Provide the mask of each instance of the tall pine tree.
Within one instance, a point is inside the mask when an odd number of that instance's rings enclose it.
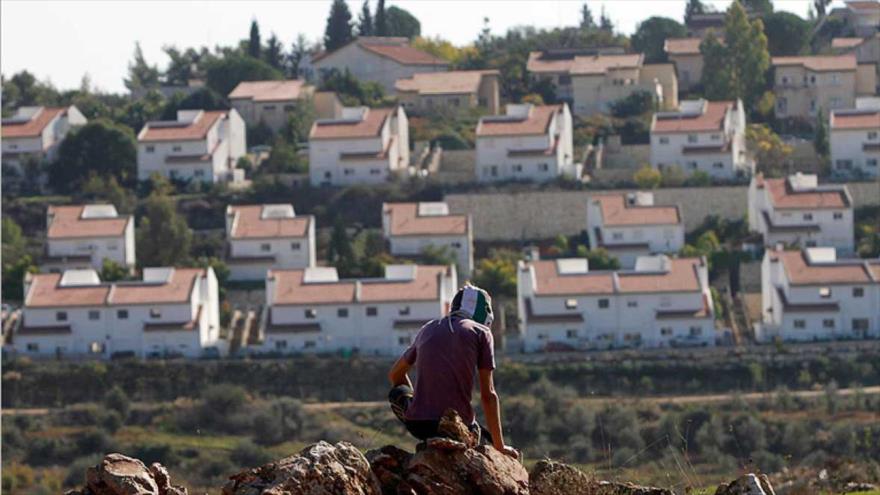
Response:
[[[379,36],[389,36],[389,29],[384,0],[378,0],[377,6],[374,19],[373,30],[374,35]]]
[[[250,31],[248,46],[248,54],[252,57],[257,58],[261,58],[261,39],[258,25],[256,20],[254,19],[251,24]]]
[[[685,11],[684,20],[685,18],[685,24],[689,22],[693,15],[705,14],[709,11],[705,5],[703,4],[701,0],[688,0]]]
[[[369,0],[364,0],[358,22],[358,36],[369,36],[373,35],[373,20],[369,4]]]
[[[282,46],[274,32],[268,40],[264,56],[265,62],[277,69],[282,69],[284,59]]]
[[[581,18],[580,25],[581,29],[591,29],[595,27],[595,22],[593,18],[592,13],[587,3],[583,3],[581,10]]]
[[[336,50],[349,42],[353,39],[352,26],[352,15],[345,0],[333,0],[325,31],[324,42],[325,49],[328,51]]]

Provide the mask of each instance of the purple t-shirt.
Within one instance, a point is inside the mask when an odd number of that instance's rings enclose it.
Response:
[[[411,420],[438,420],[447,408],[456,409],[467,424],[474,423],[475,416],[471,401],[476,369],[487,369],[492,371],[495,367],[493,337],[490,329],[469,319],[453,318],[446,317],[438,320],[432,320],[422,327],[411,346],[404,352],[404,359],[416,368],[417,374],[413,401],[407,410],[406,417]]]

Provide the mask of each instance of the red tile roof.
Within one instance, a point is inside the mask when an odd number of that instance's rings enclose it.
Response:
[[[171,277],[164,283],[149,283],[139,282],[114,284],[113,289],[109,297],[109,303],[115,305],[155,304],[184,303],[189,301],[196,281],[205,274],[205,270],[200,268],[174,268]]]
[[[219,120],[227,117],[228,111],[224,110],[218,111],[204,111],[203,115],[194,122],[187,124],[175,126],[155,126],[148,122],[145,126],[138,138],[139,142],[169,141],[192,140],[197,140],[204,139],[210,130]]]
[[[108,237],[123,236],[129,222],[134,221],[132,216],[121,216],[113,218],[81,218],[85,208],[83,204],[73,206],[49,206],[48,211],[51,221],[47,229],[47,238],[54,239]]]
[[[703,39],[694,37],[695,38],[668,38],[665,40],[664,47],[666,53],[673,55],[679,55],[700,54],[700,45]]]
[[[536,296],[545,296],[632,293],[696,292],[702,290],[696,269],[703,261],[698,258],[682,258],[670,260],[669,270],[665,272],[601,271],[573,274],[559,274],[556,260],[542,260],[529,263],[534,267],[536,284],[535,291]]]
[[[580,55],[565,58],[545,57],[544,52],[536,51],[530,53],[527,68],[528,72],[545,73],[565,73],[589,75],[606,73],[609,69],[620,68],[633,68],[640,67],[643,62],[643,54],[614,54]]]
[[[773,57],[772,62],[773,66],[783,66],[800,65],[810,70],[819,72],[824,71],[852,71],[856,70],[858,64],[854,54],[842,54],[840,55],[791,56],[785,57]]]
[[[78,286],[59,287],[62,275],[57,273],[32,274],[30,287],[25,297],[25,308],[42,308],[88,306],[100,306],[105,304],[111,288],[110,285]]]
[[[278,305],[323,304],[342,304],[355,302],[356,290],[356,282],[352,280],[333,282],[303,283],[304,270],[272,270],[268,273],[269,278],[273,278],[275,282],[274,299],[271,304]]]
[[[418,215],[418,203],[388,203],[383,206],[383,213],[389,214],[390,230],[390,235],[395,236],[422,235],[466,235],[468,230],[468,217],[464,215]]]
[[[361,138],[375,137],[379,136],[386,120],[395,110],[395,108],[370,108],[363,119],[359,121],[337,119],[322,121],[315,121],[310,132],[310,139],[338,139]]]
[[[870,274],[871,266],[866,262],[840,262],[824,264],[810,264],[803,251],[787,251],[775,250],[770,253],[770,259],[774,261],[778,260],[782,262],[790,285],[812,285],[858,283],[872,283]]]
[[[676,225],[682,222],[677,206],[648,206],[628,205],[625,200],[626,194],[603,194],[593,196],[592,200],[598,203],[604,226],[609,227],[635,225]]]
[[[783,178],[776,179],[763,179],[763,187],[768,188],[770,200],[774,207],[778,209],[837,209],[850,207],[849,201],[843,189],[829,190],[814,190],[810,189],[799,191],[792,189],[787,179]]]
[[[554,115],[562,110],[562,105],[547,105],[543,106],[533,106],[527,118],[518,119],[514,117],[508,118],[504,116],[482,117],[478,123],[476,133],[477,137],[488,136],[534,135],[546,134]]]
[[[838,111],[832,111],[830,119],[832,129],[857,129],[880,130],[880,109],[876,110],[860,110]]]
[[[271,80],[267,81],[247,81],[239,83],[229,95],[228,99],[252,99],[259,102],[266,101],[279,101],[294,100],[300,97],[301,91],[304,85],[303,80]]]
[[[553,295],[605,294],[614,294],[614,279],[613,272],[604,271],[590,272],[583,274],[560,274],[557,269],[557,262],[553,260],[541,260],[530,263],[534,268],[536,284],[535,291],[536,296]]]
[[[234,239],[297,238],[308,236],[309,225],[312,220],[312,216],[297,216],[286,218],[263,218],[262,214],[266,205],[238,205],[229,207],[229,213],[236,216],[229,236]]]
[[[402,92],[415,92],[421,95],[432,94],[463,94],[477,93],[483,77],[489,75],[500,75],[498,70],[476,70],[474,71],[458,71],[423,73],[416,73],[410,78],[402,78],[397,80],[395,84],[396,90]]]
[[[440,291],[440,278],[450,269],[446,266],[420,265],[416,267],[416,276],[411,280],[400,281],[377,279],[372,280],[368,279],[362,281],[359,301],[364,302],[422,301],[439,300],[441,296]]]
[[[691,115],[680,113],[674,113],[656,114],[651,128],[651,133],[676,133],[699,132],[718,131],[723,130],[725,117],[728,111],[733,111],[736,102],[730,101],[707,101],[702,114],[696,115]]]
[[[880,10],[880,2],[867,0],[856,0],[846,2],[847,7],[851,9],[860,10]]]
[[[43,107],[29,120],[22,123],[10,123],[8,120],[2,124],[2,129],[0,129],[0,137],[5,138],[13,138],[34,137],[39,136],[50,123],[57,117],[67,111],[67,107]]]
[[[843,49],[855,47],[859,45],[866,40],[862,38],[854,37],[841,37],[837,38],[832,38],[832,48]]]
[[[670,259],[671,266],[668,272],[646,274],[634,272],[626,272],[618,274],[619,286],[619,291],[623,293],[670,292],[691,292],[700,290],[700,284],[696,269],[701,263],[700,258],[684,258],[682,259]]]
[[[312,57],[312,63],[316,63],[352,44],[356,44],[363,49],[392,60],[403,65],[419,65],[448,66],[449,62],[424,51],[415,48],[409,45],[409,40],[404,37],[360,37],[347,45],[332,52],[324,52]]]

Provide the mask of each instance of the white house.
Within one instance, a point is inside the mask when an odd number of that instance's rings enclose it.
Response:
[[[633,270],[603,271],[590,271],[587,259],[580,258],[530,261],[520,261],[517,275],[520,328],[526,351],[577,349],[600,349],[630,347],[708,346],[715,345],[714,311],[708,280],[706,261],[701,258],[671,258],[665,255],[639,257]]]
[[[816,176],[798,173],[787,178],[765,179],[760,173],[751,180],[748,193],[750,230],[762,233],[765,246],[771,247],[780,243],[791,246],[810,247],[834,247],[842,253],[852,253],[854,248],[853,203],[846,185],[818,185]]]
[[[746,118],[741,101],[709,101],[702,99],[683,101],[677,112],[657,112],[653,117],[651,126],[650,145],[651,166],[661,170],[675,165],[688,175],[699,170],[714,178],[729,179],[752,175],[753,165],[746,152]]]
[[[877,177],[880,169],[880,107],[873,108],[832,111],[830,115],[829,138],[832,170],[835,174],[846,175],[858,174],[870,177]]]
[[[592,196],[587,204],[587,230],[591,248],[603,248],[619,260],[623,268],[633,268],[638,257],[651,254],[664,253],[676,253],[684,246],[685,240],[684,223],[677,205],[654,205],[654,197],[652,192],[635,192],[623,194],[601,194]]]
[[[42,261],[43,268],[53,271],[61,271],[74,268],[80,269],[89,268],[101,270],[105,258],[131,270],[135,268],[135,252],[134,215],[119,215],[113,204],[89,204],[91,205],[49,206],[47,212],[47,232],[46,255]]]
[[[228,96],[231,105],[239,114],[249,127],[264,123],[275,132],[282,130],[288,123],[288,114],[302,104],[309,104],[314,108],[317,118],[332,118],[338,116],[342,106],[334,92],[316,92],[314,86],[306,84],[301,80],[268,80],[264,81],[244,81],[238,84]]]
[[[256,347],[257,352],[270,353],[317,353],[347,351],[384,355],[399,355],[409,346],[418,330],[428,321],[441,317],[447,313],[457,287],[457,279],[454,266],[405,265],[387,265],[384,277],[376,278],[340,280],[334,267],[318,267],[301,270],[274,270],[269,273],[266,284],[266,313],[262,320],[262,343]]]
[[[228,246],[227,261],[230,271],[230,280],[245,280],[264,281],[269,269],[305,268],[315,266],[315,221],[312,215],[297,216],[291,204],[265,204],[263,205],[228,205],[226,212],[226,231]]]
[[[163,267],[143,269],[143,281],[102,283],[94,270],[68,270],[62,274],[52,273],[28,275],[25,281],[22,323],[13,335],[13,347],[19,353],[30,356],[90,356],[106,358],[121,354],[130,354],[141,357],[176,355],[191,357],[202,356],[205,352],[222,353],[225,349],[219,335],[220,328],[217,280],[212,269]]]
[[[21,165],[26,158],[31,156],[40,159],[53,160],[56,156],[58,147],[68,132],[74,127],[86,124],[87,120],[75,106],[56,107],[32,106],[18,108],[12,117],[2,119],[2,128],[0,132],[2,139],[2,162],[4,166],[9,166],[21,173]]]
[[[514,180],[550,181],[564,175],[577,178],[581,175],[581,163],[575,163],[572,130],[572,119],[567,104],[557,105],[508,104],[505,116],[483,116],[476,126],[476,180],[483,182]]]
[[[244,122],[235,109],[214,111],[194,110],[179,110],[175,121],[155,121],[147,123],[138,135],[138,180],[147,180],[156,172],[165,178],[209,182],[235,181],[243,178],[243,171],[235,168],[237,160],[246,153],[246,135]]]
[[[608,112],[613,104],[638,92],[649,93],[664,110],[678,107],[678,86],[674,65],[669,63],[655,64],[645,64],[643,53],[624,54],[600,48],[583,50],[561,49],[531,52],[526,65],[532,81],[552,83],[557,101],[567,102],[575,115],[586,116]]]
[[[838,259],[833,248],[808,248],[801,251],[767,250],[762,263],[762,322],[756,326],[756,339],[766,342],[778,339],[786,341],[805,341],[853,338],[880,338],[880,259]]]
[[[329,185],[346,186],[358,184],[373,184],[385,182],[393,175],[408,171],[410,158],[409,149],[408,119],[402,107],[398,106],[393,108],[348,107],[343,109],[341,119],[317,119],[311,128],[309,142],[309,169],[310,181],[313,186]]]
[[[374,37],[362,36],[331,52],[324,52],[311,57],[311,65],[322,80],[333,72],[341,74],[347,72],[359,80],[377,82],[389,95],[394,92],[395,82],[399,79],[412,77],[414,74],[430,72],[446,72],[450,66],[448,62],[431,54],[411,46],[408,39],[404,37]]]
[[[450,112],[463,111],[475,108],[483,108],[490,114],[497,114],[499,109],[499,84],[500,72],[496,70],[472,70],[470,71],[458,71],[423,73],[414,74],[411,78],[400,79],[396,82],[395,87],[398,99],[410,114],[436,112]]]
[[[422,202],[418,203],[384,203],[382,209],[383,232],[385,239],[389,242],[391,254],[397,256],[420,256],[429,247],[444,249],[455,258],[459,275],[469,276],[473,269],[473,243],[472,220],[470,215],[454,215],[449,213],[448,204],[441,202]]]

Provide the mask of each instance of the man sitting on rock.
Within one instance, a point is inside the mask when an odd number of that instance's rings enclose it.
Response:
[[[519,456],[516,450],[504,444],[501,425],[499,399],[494,387],[493,372],[495,366],[493,340],[490,328],[493,318],[491,299],[486,290],[466,284],[454,297],[450,313],[446,317],[428,322],[421,329],[411,345],[396,362],[389,373],[392,389],[388,396],[394,413],[412,435],[422,440],[437,436],[440,419],[448,408],[455,410],[474,433],[503,453],[515,458]],[[477,424],[471,400],[476,369],[478,370],[482,405],[489,431]],[[414,392],[407,372],[416,365],[417,380]]]

